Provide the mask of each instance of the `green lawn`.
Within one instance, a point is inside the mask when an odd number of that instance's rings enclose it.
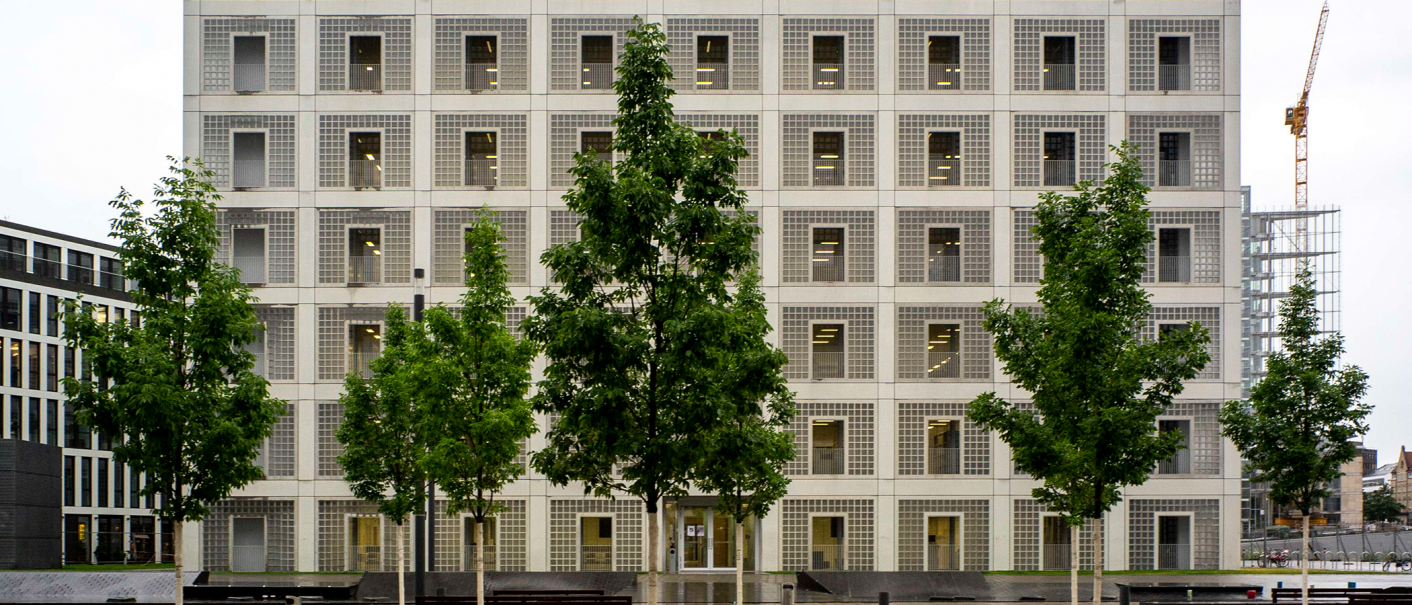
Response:
[[[1,571],[45,571],[49,572],[70,571],[136,571],[166,569],[174,569],[174,565],[169,563],[153,563],[151,564],[83,564],[67,565],[58,569],[18,570],[0,570]]]
[[[1165,575],[1237,575],[1242,574],[1259,575],[1300,575],[1300,570],[1296,567],[1289,568],[1246,568],[1227,570],[1138,570],[1104,571],[1104,576]],[[996,575],[1042,575],[1065,576],[1069,575],[1070,571],[986,571],[985,574]],[[1312,569],[1308,571],[1311,575],[1324,574],[1370,574],[1393,573],[1397,572],[1380,572],[1348,570],[1334,570]],[[1092,571],[1079,571],[1080,576],[1092,576]]]

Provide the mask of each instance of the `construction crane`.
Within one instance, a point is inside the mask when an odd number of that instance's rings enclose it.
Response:
[[[1308,149],[1307,138],[1309,109],[1308,101],[1325,33],[1330,11],[1326,0],[1321,11],[1313,47],[1302,91],[1297,104],[1286,109],[1285,125],[1290,126],[1290,131],[1295,137],[1295,206],[1297,213],[1307,210],[1308,201],[1307,180],[1307,155]],[[1304,221],[1300,219],[1297,223],[1296,245],[1300,251],[1307,249],[1307,228]]]

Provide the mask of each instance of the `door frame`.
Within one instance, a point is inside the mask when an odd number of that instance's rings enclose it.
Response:
[[[235,528],[237,520],[250,519],[257,519],[261,522],[262,532],[262,548],[264,552],[264,559],[261,571],[269,571],[268,566],[269,544],[268,533],[269,525],[268,520],[265,516],[245,515],[231,515],[230,520],[227,539],[230,545],[230,549],[228,553],[228,569],[234,572],[235,552]]]

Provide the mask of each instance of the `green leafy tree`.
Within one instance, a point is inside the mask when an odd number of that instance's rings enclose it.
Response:
[[[439,305],[426,311],[427,340],[423,344],[418,391],[424,404],[429,450],[424,467],[448,499],[448,515],[469,510],[475,521],[477,588],[478,603],[484,601],[484,573],[485,521],[504,507],[494,497],[523,473],[519,443],[537,430],[527,397],[531,379],[530,366],[538,352],[530,340],[517,341],[505,325],[505,314],[514,301],[507,286],[509,275],[500,243],[500,230],[484,211],[466,234],[467,290],[462,296],[458,313]]]
[[[175,603],[183,603],[182,533],[184,522],[204,519],[213,504],[264,475],[255,458],[285,404],[268,396],[266,381],[252,372],[255,357],[245,349],[260,328],[253,309],[250,289],[241,283],[236,272],[215,260],[218,243],[214,203],[219,198],[200,160],[170,158],[171,174],[158,182],[150,205],[124,190],[109,204],[118,211],[109,235],[121,242],[118,254],[142,321],[102,323],[74,301],[65,305],[65,340],[89,360],[97,378],[64,378],[64,389],[79,421],[113,437],[115,459],[148,476],[142,495],[160,495],[157,517],[173,523],[176,571]]]
[[[1268,498],[1274,504],[1299,510],[1303,518],[1303,553],[1309,553],[1309,516],[1330,493],[1329,484],[1341,476],[1340,466],[1358,456],[1358,447],[1352,440],[1368,432],[1364,420],[1372,407],[1359,401],[1367,391],[1367,376],[1358,366],[1336,367],[1344,350],[1343,337],[1337,331],[1320,337],[1316,284],[1307,266],[1301,268],[1287,298],[1281,302],[1278,332],[1282,349],[1267,357],[1267,375],[1251,388],[1249,402],[1231,401],[1224,405],[1220,415],[1224,433],[1242,451],[1251,482],[1268,483]],[[1308,577],[1307,556],[1301,556],[1303,603],[1308,603]]]
[[[391,304],[386,312],[381,355],[369,363],[372,374],[368,379],[357,372],[350,372],[345,379],[345,391],[340,400],[344,407],[344,418],[335,435],[345,449],[339,460],[354,496],[377,505],[380,513],[396,526],[398,603],[405,603],[406,522],[419,508],[424,500],[426,474],[422,468],[427,443],[421,431],[418,380],[418,343],[425,338],[420,324],[410,321],[402,307]]]
[[[1011,446],[1017,467],[1044,483],[1032,495],[1072,526],[1093,522],[1095,550],[1093,602],[1099,603],[1102,583],[1102,524],[1104,514],[1119,501],[1122,487],[1145,483],[1157,463],[1177,453],[1180,436],[1156,432],[1156,419],[1209,360],[1207,331],[1194,322],[1155,341],[1142,338],[1139,331],[1153,307],[1141,285],[1151,235],[1140,166],[1132,146],[1113,147],[1118,158],[1104,183],[1080,182],[1073,197],[1047,191],[1035,209],[1037,235],[1045,262],[1038,298],[1042,310],[1006,309],[999,300],[986,304],[984,326],[994,337],[996,354],[1015,385],[1032,394],[1033,410],[1023,409],[988,392],[970,403],[969,415],[980,427],[995,431]]]
[[[783,473],[783,468],[795,455],[793,436],[785,430],[797,412],[783,372],[788,357],[764,339],[771,330],[757,273],[751,269],[741,278],[738,291],[731,306],[718,312],[723,334],[733,341],[720,350],[724,400],[717,423],[712,428],[702,457],[693,479],[697,489],[718,495],[717,511],[735,521],[736,604],[744,604],[744,520],[762,518],[786,492],[790,481]]]
[[[734,386],[723,369],[729,358],[722,349],[737,342],[723,329],[740,325],[719,321],[732,299],[727,287],[755,258],[751,246],[757,229],[740,209],[747,200],[733,178],[745,150],[738,134],[721,132],[708,146],[695,131],[675,121],[670,100],[668,50],[661,27],[636,20],[617,71],[618,114],[612,147],[617,163],[589,154],[576,156],[574,188],[563,196],[568,207],[582,215],[580,241],[551,247],[541,258],[562,286],[531,298],[535,312],[525,324],[526,335],[543,346],[548,363],[533,402],[536,410],[559,416],[547,435],[548,445],[533,456],[534,467],[553,483],[581,482],[586,492],[605,498],[622,491],[641,500],[648,516],[648,599],[655,605],[660,533],[657,515],[662,497],[683,494],[704,450],[709,432],[701,429],[717,423],[725,389]]]
[[[1406,507],[1397,500],[1390,485],[1386,484],[1376,490],[1365,494],[1363,502],[1363,512],[1365,522],[1386,522],[1401,518]]]

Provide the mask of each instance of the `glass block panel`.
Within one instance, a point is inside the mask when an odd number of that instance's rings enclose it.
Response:
[[[729,88],[724,91],[760,91],[760,46],[759,19],[755,17],[714,16],[706,17],[670,17],[666,18],[667,43],[673,49],[668,59],[676,78],[669,84],[676,90],[683,92],[696,92],[701,89],[696,85],[696,36],[709,34],[727,34],[729,39]]]
[[[986,571],[990,569],[990,501],[982,499],[929,499],[923,500],[899,499],[897,516],[898,571],[927,571],[927,518],[933,515],[955,513],[962,517],[961,526],[961,571]]]
[[[1158,45],[1161,34],[1179,34],[1191,36],[1189,70],[1190,91],[1212,93],[1221,91],[1222,59],[1221,44],[1221,20],[1216,18],[1134,18],[1128,21],[1129,44],[1128,48],[1129,66],[1128,87],[1130,92],[1154,92],[1158,90]]]
[[[551,498],[549,502],[550,527],[549,558],[550,571],[559,572],[579,571],[579,516],[600,514],[611,516],[612,538],[612,558],[614,571],[638,571],[645,568],[645,518],[642,501],[634,499],[611,500],[605,499],[571,499]]]
[[[869,114],[819,114],[784,114],[782,118],[782,171],[781,186],[787,188],[809,188],[813,187],[812,135],[815,130],[840,131],[845,133],[846,149],[846,187],[873,187],[875,183],[874,149],[876,145],[875,115]]]
[[[497,179],[490,181],[495,188],[522,188],[528,186],[528,137],[527,116],[523,114],[505,114],[437,113],[434,117],[435,147],[434,180],[437,188],[482,190],[482,185],[469,185],[465,175],[467,164],[465,133],[469,131],[494,132],[496,158],[492,161]]]
[[[344,115],[319,115],[319,188],[339,188],[350,187],[349,132],[381,132],[382,158],[381,187],[386,188],[406,188],[412,185],[412,140],[411,116],[407,114],[348,114]]]
[[[938,305],[899,306],[897,310],[897,377],[899,381],[991,381],[993,358],[990,334],[982,329],[983,313],[980,305]],[[928,351],[928,323],[954,324],[961,327],[960,371],[956,373],[927,372],[930,367]]]
[[[810,322],[825,320],[839,320],[845,323],[847,332],[847,380],[872,380],[874,376],[875,338],[874,308],[870,306],[829,306],[803,307],[787,306],[782,309],[781,347],[791,362],[785,367],[785,374],[788,380],[810,381]]]
[[[232,72],[233,66],[233,34],[265,34],[266,61],[268,70],[266,90],[284,92],[295,91],[297,62],[296,22],[294,18],[264,18],[213,17],[203,19],[201,36],[202,92],[233,92]]]
[[[217,210],[218,249],[216,257],[227,262],[231,259],[231,237],[234,230],[248,228],[260,228],[264,230],[266,274],[265,285],[296,284],[296,214],[294,210],[269,210],[229,208]]]
[[[1042,51],[1045,34],[1077,36],[1077,76],[1076,91],[1081,92],[1101,92],[1106,90],[1106,56],[1107,44],[1105,19],[1073,18],[1016,18],[1013,25],[1014,69],[1014,91],[1019,92],[1037,92],[1044,89],[1042,84],[1044,73]]]
[[[1159,163],[1158,165],[1159,133],[1170,132],[1189,133],[1190,137],[1188,166],[1180,166],[1189,178],[1190,189],[1221,190],[1223,186],[1223,139],[1222,116],[1218,113],[1192,114],[1143,114],[1129,113],[1128,118],[1128,140],[1139,148],[1137,152],[1143,169],[1143,184],[1149,187],[1158,186]]]
[[[434,66],[435,90],[439,92],[466,93],[465,79],[466,74],[465,40],[468,35],[493,35],[496,39],[495,53],[497,61],[495,76],[496,85],[489,90],[479,92],[508,91],[528,91],[529,67],[528,34],[527,19],[523,17],[437,17],[435,21]]]
[[[781,59],[782,90],[789,92],[806,92],[815,90],[813,70],[812,38],[816,34],[841,35],[845,37],[845,61],[843,69],[845,77],[841,90],[851,92],[874,90],[876,79],[875,66],[876,60],[875,19],[871,17],[827,17],[821,18],[799,17],[786,17],[781,20],[783,25]]]
[[[898,57],[897,61],[898,91],[916,92],[929,90],[928,36],[933,35],[959,35],[961,39],[961,89],[970,92],[990,91],[991,87],[991,57],[991,18],[920,18],[898,17]]]
[[[346,17],[325,17],[319,19],[318,86],[320,92],[335,92],[349,90],[349,34],[363,33],[381,34],[381,49],[382,91],[412,91],[413,17],[383,17],[351,16]]]
[[[795,571],[806,571],[811,569],[810,524],[811,515],[835,513],[845,517],[845,571],[872,571],[875,565],[875,501],[863,498],[809,499],[788,497],[780,502],[781,565],[784,570]]]
[[[897,405],[899,422],[897,437],[898,474],[908,476],[928,475],[926,444],[927,421],[936,418],[954,418],[961,420],[962,443],[961,474],[968,476],[988,476],[991,472],[991,434],[981,430],[966,417],[969,401],[955,402],[899,401]]]
[[[202,122],[201,158],[206,168],[215,172],[211,183],[218,188],[226,189],[231,187],[234,166],[231,147],[232,141],[231,130],[247,131],[252,130],[264,131],[265,139],[265,162],[263,169],[267,177],[264,188],[296,188],[296,165],[295,116],[291,114],[258,115],[254,114],[227,114],[223,115],[203,114]]]
[[[898,208],[897,213],[897,285],[974,285],[991,283],[992,257],[991,211],[941,208]],[[960,280],[955,282],[937,281],[930,279],[929,245],[930,229],[937,226],[959,227],[961,234]]]
[[[1045,162],[1043,144],[1045,132],[1058,132],[1077,133],[1077,180],[1103,181],[1104,176],[1103,167],[1108,158],[1106,134],[1106,114],[1014,114],[1014,186],[1021,188],[1038,188],[1045,187],[1042,175]]]
[[[382,284],[410,284],[412,277],[412,260],[411,255],[412,237],[411,212],[407,210],[320,210],[319,215],[319,284],[346,284],[348,279],[348,226],[371,227],[381,227]]]
[[[211,505],[209,514],[200,525],[202,544],[202,566],[207,571],[230,571],[232,554],[231,535],[231,518],[258,518],[264,522],[265,569],[271,572],[295,572],[295,524],[294,501],[280,500],[230,498]]]
[[[792,476],[805,476],[811,474],[809,449],[811,424],[814,419],[844,419],[845,458],[845,468],[847,476],[869,476],[875,473],[875,406],[873,402],[797,402],[798,414],[787,429],[793,435],[797,453],[792,461],[785,465],[784,474]]]

